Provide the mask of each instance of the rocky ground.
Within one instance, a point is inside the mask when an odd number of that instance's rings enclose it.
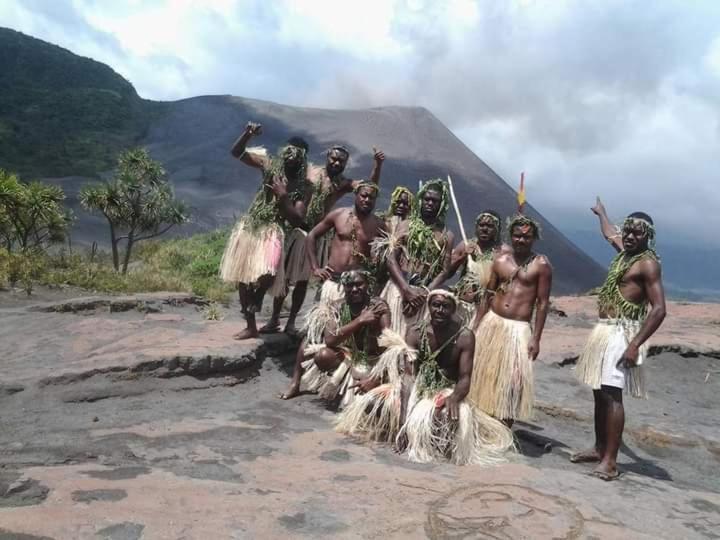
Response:
[[[593,299],[557,297],[536,371],[538,406],[534,422],[515,426],[521,449],[506,464],[491,468],[412,464],[382,445],[363,445],[332,432],[333,415],[311,394],[286,402],[274,397],[287,386],[292,344],[283,336],[239,343],[230,339],[240,323],[236,308],[229,309],[223,322],[207,321],[196,299],[179,293],[76,299],[77,292],[39,290],[30,300],[13,291],[0,294],[0,539],[77,538],[129,539],[325,537],[332,538],[720,538],[720,442],[715,411],[720,403],[720,305],[671,304],[666,324],[656,337],[648,368],[651,380],[649,401],[627,400],[628,430],[620,461],[624,474],[618,482],[606,483],[588,476],[589,466],[569,464],[569,451],[592,441],[591,395],[573,379],[572,362],[593,323]]]

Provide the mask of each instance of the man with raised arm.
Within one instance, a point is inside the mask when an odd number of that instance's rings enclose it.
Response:
[[[372,270],[373,265],[371,260],[370,243],[385,229],[384,221],[373,213],[379,188],[376,183],[360,182],[355,189],[355,201],[353,207],[335,209],[326,215],[309,233],[306,242],[306,249],[313,275],[320,279],[322,283],[319,305],[326,305],[342,299],[344,292],[340,279],[341,274],[346,271],[356,269]],[[322,321],[318,322],[314,316],[318,311],[312,310],[306,318],[305,326],[308,331],[305,345],[315,345],[322,340]],[[289,399],[296,396],[299,391],[302,368],[304,345],[298,351],[293,377],[289,389],[279,397]],[[316,241],[330,231],[334,231],[327,265],[323,267],[319,266]]]
[[[325,217],[341,197],[355,189],[362,181],[346,178],[343,174],[349,158],[349,151],[344,146],[336,145],[327,150],[325,166],[309,165],[307,178],[313,195],[308,206],[304,226],[292,230],[287,239],[286,276],[286,286],[281,295],[275,296],[271,318],[266,325],[260,329],[260,333],[274,333],[280,331],[279,320],[281,309],[290,286],[294,286],[290,310],[285,329],[285,333],[294,334],[296,319],[306,296],[308,282],[311,275],[310,261],[306,253],[306,234]],[[379,184],[382,166],[385,156],[383,152],[374,148],[373,168],[370,175],[370,182]],[[331,241],[331,233],[321,237],[318,247],[317,256],[321,267],[326,265]]]
[[[473,372],[470,398],[484,411],[511,426],[514,420],[529,420],[533,411],[534,396],[533,363],[539,354],[541,338],[549,308],[549,299],[552,281],[552,268],[547,258],[534,252],[533,244],[539,237],[539,225],[529,217],[518,215],[511,220],[508,228],[511,242],[511,251],[497,254],[492,264],[490,281],[487,288],[495,292],[489,302],[489,308],[480,323],[475,335],[479,347]],[[530,324],[535,312],[534,326]]]
[[[286,232],[293,227],[298,227],[303,224],[311,193],[306,180],[306,162],[307,144],[300,139],[294,139],[278,150],[277,156],[271,158],[263,151],[249,151],[245,148],[252,137],[262,133],[261,125],[250,122],[231,149],[232,155],[244,163],[261,171],[263,178],[261,185],[247,212],[236,224],[224,252],[220,267],[221,278],[225,281],[238,284],[241,305],[247,324],[246,328],[233,337],[240,340],[257,337],[256,314],[261,308],[266,291],[277,294],[284,286],[284,245]]]
[[[666,314],[660,262],[654,249],[655,231],[652,219],[645,212],[630,213],[619,232],[610,222],[603,204],[599,198],[592,210],[599,218],[602,234],[618,253],[610,265],[607,277],[598,296],[599,321],[593,330],[581,354],[575,369],[578,379],[592,388],[594,397],[595,445],[588,450],[574,454],[570,460],[574,462],[599,462],[592,474],[604,480],[613,480],[619,477],[616,461],[624,427],[623,388],[636,397],[646,397],[641,367],[647,352],[647,341],[660,326]]]
[[[445,219],[449,202],[449,190],[444,180],[436,179],[424,183],[418,193],[414,214],[399,226],[397,236],[397,246],[387,260],[387,265],[390,276],[390,280],[380,296],[390,305],[392,329],[403,337],[409,327],[422,318],[425,312],[427,291],[439,287],[444,281],[449,273],[454,239],[453,234],[445,228]]]

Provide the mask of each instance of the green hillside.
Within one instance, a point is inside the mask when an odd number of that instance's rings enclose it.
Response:
[[[90,176],[113,167],[120,151],[135,144],[145,133],[151,121],[164,112],[164,104],[141,99],[131,84],[109,67],[93,60],[78,56],[60,47],[6,28],[0,28],[0,151],[0,168],[18,172],[24,177],[81,175]]]

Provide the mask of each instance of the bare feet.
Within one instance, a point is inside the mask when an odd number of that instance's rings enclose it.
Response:
[[[280,332],[280,325],[278,321],[271,320],[259,329],[259,334],[274,334]]]
[[[251,328],[247,328],[233,335],[233,339],[238,340],[244,340],[248,339],[257,338],[259,334],[257,330],[249,329]]]
[[[605,481],[611,481],[615,480],[619,478],[620,474],[615,465],[610,465],[604,462],[602,462],[592,471],[591,475],[595,477],[599,478]]]
[[[295,326],[294,320],[292,320],[288,319],[288,321],[285,327],[284,332],[285,333],[292,337],[296,337],[299,335],[297,330]]]
[[[572,454],[570,458],[570,462],[575,463],[590,463],[597,462],[601,461],[601,455],[595,447]]]
[[[287,391],[278,395],[279,399],[288,400],[294,398],[300,394],[300,382],[292,381]]]

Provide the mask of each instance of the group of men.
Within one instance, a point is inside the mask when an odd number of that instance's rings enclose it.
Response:
[[[252,137],[261,134],[261,126],[250,122],[232,147],[232,155],[262,172],[263,180],[248,213],[237,222],[222,258],[221,277],[237,284],[247,327],[234,337],[240,340],[280,331],[279,316],[285,298],[293,286],[292,302],[285,332],[296,333],[295,322],[312,278],[320,283],[317,300],[306,316],[290,387],[281,397],[287,400],[299,394],[303,386],[339,407],[336,429],[351,435],[390,442],[414,461],[448,460],[456,464],[498,462],[515,444],[510,428],[515,420],[529,420],[533,412],[533,362],[537,359],[550,303],[552,268],[547,258],[532,251],[541,229],[535,220],[520,214],[507,219],[508,244],[502,243],[502,218],[493,210],[482,211],[475,220],[475,238],[457,244],[445,221],[450,203],[449,185],[440,179],[425,181],[415,195],[407,187],[395,187],[387,212],[374,212],[385,155],[376,149],[370,180],[353,180],[343,176],[350,152],[340,145],[329,148],[324,168],[307,163],[308,143],[295,136],[272,157],[262,148],[247,146]],[[573,455],[573,462],[598,461],[594,474],[606,480],[617,478],[616,460],[624,423],[622,391],[626,386],[636,395],[643,394],[641,370],[645,342],[659,326],[665,314],[659,262],[653,248],[654,230],[650,217],[636,212],[616,231],[599,200],[593,210],[600,218],[603,234],[619,252],[599,296],[600,319],[580,357],[576,373],[593,388],[595,399],[596,443],[592,449]],[[267,292],[274,296],[272,318],[258,330],[255,317]],[[341,196],[353,192],[353,206],[334,208]],[[460,280],[450,289],[443,286],[458,272]]]

